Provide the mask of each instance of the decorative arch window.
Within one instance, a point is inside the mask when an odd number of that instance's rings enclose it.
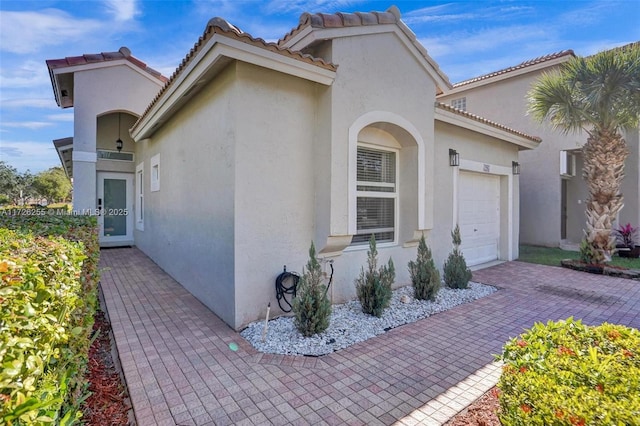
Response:
[[[356,119],[349,129],[348,208],[348,233],[351,237],[351,248],[357,250],[365,248],[372,234],[382,246],[394,246],[401,242],[414,242],[417,230],[431,229],[432,221],[432,207],[425,215],[427,188],[431,188],[432,180],[426,174],[426,166],[432,162],[424,160],[433,158],[433,144],[427,147],[419,131],[411,122],[396,114],[385,111],[371,111]]]

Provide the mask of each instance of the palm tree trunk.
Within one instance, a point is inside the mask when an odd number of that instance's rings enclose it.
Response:
[[[618,213],[623,207],[623,197],[620,191],[622,180],[624,176],[624,163],[629,154],[626,143],[618,132],[595,131],[589,137],[583,148],[584,165],[583,170],[583,177],[586,181],[589,195],[586,203],[586,227],[585,236],[592,249],[593,257],[591,263],[602,263],[610,261],[615,245],[615,240],[611,235],[612,225]]]

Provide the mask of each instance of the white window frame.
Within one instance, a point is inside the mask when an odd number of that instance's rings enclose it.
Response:
[[[356,149],[356,159],[358,148],[364,148],[376,151],[387,152],[391,152],[395,154],[395,184],[376,182],[374,186],[394,186],[396,190],[392,192],[372,191],[366,191],[358,190],[358,185],[362,185],[366,182],[357,181],[357,170],[356,172],[355,191],[356,201],[354,214],[356,215],[356,233],[357,231],[357,199],[361,197],[372,198],[390,198],[394,199],[394,212],[393,241],[388,241],[380,242],[376,240],[376,245],[379,247],[393,246],[398,244],[399,218],[399,164],[399,149],[389,147],[380,145],[358,142]],[[368,239],[367,242],[360,242],[356,243],[352,242],[350,248],[368,248]]]
[[[453,99],[450,101],[450,105],[454,108],[464,111],[466,111],[466,97],[460,97],[462,98]]]
[[[567,176],[572,177],[576,176],[576,157],[574,153],[564,150],[560,150],[560,174],[563,176]]]
[[[136,166],[135,189],[136,198],[135,199],[135,226],[137,230],[144,231],[144,163],[141,163]]]
[[[150,192],[156,192],[160,190],[160,154],[157,154],[150,158]]]
[[[98,160],[107,161],[126,162],[130,163],[135,161],[135,156],[133,152],[121,151],[117,151],[105,149],[97,149],[96,152]],[[129,156],[131,158],[123,159],[105,158],[101,155],[110,153]]]

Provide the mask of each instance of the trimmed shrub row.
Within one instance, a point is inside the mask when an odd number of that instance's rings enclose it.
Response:
[[[501,409],[500,420],[502,425],[640,425],[640,333],[637,329],[605,323],[599,326],[590,327],[570,318],[566,321],[538,323],[519,337],[511,340],[505,346],[501,357],[505,364],[498,385],[501,392],[499,397]]]
[[[95,218],[66,216],[14,216],[0,215],[0,366],[0,401],[2,408],[0,419],[3,424],[72,424],[81,417],[79,406],[87,394],[85,376],[94,313],[97,305],[97,291],[99,251]]]

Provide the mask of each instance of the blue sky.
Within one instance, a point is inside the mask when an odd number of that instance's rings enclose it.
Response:
[[[215,16],[223,17],[244,31],[268,41],[275,41],[296,25],[302,12],[326,12],[383,11],[393,4],[399,7],[404,20],[453,83],[520,63],[525,60],[566,49],[572,49],[581,56],[640,40],[640,0],[587,1],[582,0],[508,1],[387,1],[329,0],[212,0],[184,1],[162,0],[21,1],[1,0],[0,5],[0,158],[23,172],[28,169],[35,173],[60,164],[51,140],[73,135],[73,110],[58,108],[54,99],[45,60],[91,53],[116,51],[122,46],[130,47],[133,55],[169,77],[202,33],[208,20]]]

